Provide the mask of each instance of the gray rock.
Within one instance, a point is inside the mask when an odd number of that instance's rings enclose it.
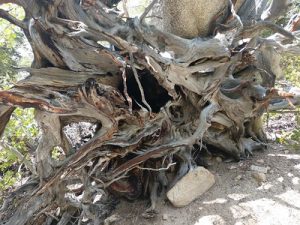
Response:
[[[163,220],[168,220],[168,218],[169,218],[167,214],[163,214],[162,217]]]
[[[215,182],[215,179],[213,174],[209,171],[203,167],[198,167],[190,171],[180,180],[167,192],[167,197],[172,204],[176,207],[183,207],[189,204],[194,200],[196,199],[212,187]]]
[[[266,174],[262,173],[253,173],[252,176],[259,184],[261,184],[266,181]]]
[[[242,175],[239,175],[235,177],[234,179],[235,181],[239,181],[244,177]]]
[[[223,161],[221,157],[216,157],[215,161],[216,159],[216,162],[221,163]]]
[[[251,165],[250,170],[260,173],[267,173],[269,169],[269,167],[265,167],[259,166]]]
[[[114,214],[110,216],[104,220],[104,225],[109,225],[113,224],[121,219],[121,217],[119,215],[115,214]]]
[[[235,165],[233,165],[227,168],[230,170],[237,169],[239,167]]]
[[[264,160],[263,159],[259,159],[258,158],[257,163],[264,164]]]

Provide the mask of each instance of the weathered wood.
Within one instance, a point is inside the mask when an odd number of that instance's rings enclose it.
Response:
[[[64,225],[77,216],[79,225],[84,216],[91,223],[100,223],[101,203],[95,200],[97,194],[103,194],[105,188],[115,195],[135,200],[143,193],[148,193],[154,209],[157,191],[173,185],[192,168],[196,165],[195,152],[205,147],[209,151],[211,146],[239,160],[250,155],[255,150],[264,148],[266,140],[262,127],[261,117],[271,103],[277,99],[296,99],[295,95],[283,93],[273,88],[276,77],[281,75],[279,53],[300,54],[300,44],[294,39],[299,38],[298,19],[294,18],[285,29],[272,23],[286,8],[286,1],[273,1],[269,6],[266,0],[257,1],[239,0],[225,1],[167,0],[163,4],[165,30],[147,23],[146,16],[153,3],[140,18],[122,18],[122,13],[108,8],[119,1],[95,0],[13,1],[0,0],[0,4],[10,2],[23,6],[27,16],[24,21],[18,21],[6,12],[0,11],[0,16],[22,28],[31,43],[35,59],[32,68],[22,69],[29,73],[28,77],[20,81],[10,90],[0,91],[0,134],[2,134],[15,107],[32,107],[36,109],[36,116],[42,135],[37,148],[30,156],[35,159],[39,184],[26,193],[30,208],[15,195],[16,203],[1,210],[1,220],[10,224],[43,224],[52,222],[51,214],[58,206],[61,211],[56,217]],[[66,125],[82,121],[98,124],[96,131],[86,143],[75,148],[67,140],[63,131]],[[51,154],[54,147],[60,147],[64,153],[62,159],[52,159]],[[266,28],[275,34],[266,38],[259,37]],[[158,171],[174,174],[162,178]]]

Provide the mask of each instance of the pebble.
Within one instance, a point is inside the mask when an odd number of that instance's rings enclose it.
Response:
[[[216,162],[221,163],[223,161],[221,157],[216,157]]]
[[[282,177],[280,177],[276,179],[278,180],[278,181],[282,183],[284,180],[284,178]]]
[[[119,215],[117,214],[115,214],[110,216],[104,220],[104,225],[110,225],[120,220],[121,219]]]
[[[258,163],[263,164],[264,162],[264,160],[262,159],[258,159],[257,161]]]
[[[260,173],[267,173],[270,168],[268,167],[257,166],[255,165],[251,165],[250,170]]]
[[[167,214],[163,214],[162,217],[163,220],[168,220],[168,215]]]
[[[287,177],[291,177],[295,176],[291,173],[286,174],[289,176]]]
[[[259,184],[261,184],[266,181],[266,174],[264,173],[253,173],[252,176]]]
[[[237,178],[236,176],[234,180],[237,181],[238,181],[242,179],[242,175],[238,175]]]
[[[231,170],[239,168],[238,167],[234,165],[231,166],[227,169]]]

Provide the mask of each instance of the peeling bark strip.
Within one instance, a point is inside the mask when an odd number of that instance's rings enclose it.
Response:
[[[30,42],[34,53],[34,62],[31,68],[24,68],[31,75],[19,82],[10,90],[0,92],[0,136],[4,130],[15,107],[32,107],[36,109],[36,116],[42,135],[37,148],[31,157],[35,158],[37,174],[6,199],[0,211],[0,224],[100,224],[114,206],[114,201],[107,197],[103,190],[115,196],[133,200],[143,195],[150,197],[151,203],[150,211],[154,209],[158,191],[169,189],[202,160],[201,149],[205,148],[209,151],[213,148],[238,160],[251,155],[253,150],[264,148],[266,144],[261,117],[273,99],[283,99],[290,102],[298,101],[298,94],[280,92],[273,88],[276,77],[282,73],[279,66],[279,53],[300,54],[300,45],[295,39],[299,38],[299,17],[293,17],[286,28],[280,27],[273,23],[289,6],[288,1],[273,0],[269,5],[267,0],[256,1],[240,0],[231,1],[203,0],[153,1],[140,18],[123,18],[124,13],[111,8],[121,0],[54,0],[50,1],[32,0],[0,0],[0,4],[14,3],[23,7],[26,13],[25,21],[19,21],[4,10],[0,10],[0,16],[22,29]],[[65,126],[82,121],[90,122],[98,125],[95,133],[83,146],[72,147],[63,131]],[[160,23],[165,25],[163,31],[148,23],[147,16],[151,8],[161,4],[164,17]],[[61,159],[52,158],[52,151],[59,146],[64,152]],[[265,29],[277,34],[264,39],[259,36]],[[100,201],[95,199],[105,195]]]

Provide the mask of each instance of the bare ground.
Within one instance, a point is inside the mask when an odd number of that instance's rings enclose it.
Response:
[[[246,225],[292,225],[300,224],[300,156],[283,146],[273,144],[268,147],[268,149],[262,152],[256,152],[253,157],[238,163],[232,163],[218,162],[212,159],[212,165],[208,168],[215,175],[216,183],[210,190],[188,206],[181,208],[174,208],[168,201],[160,201],[157,206],[158,215],[152,219],[146,219],[141,216],[147,207],[147,202],[143,201],[131,203],[126,201],[121,202],[114,213],[121,217],[115,224],[123,225],[136,224],[146,225],[150,224],[161,225],[221,225],[225,224]],[[250,170],[251,165],[255,165],[264,167],[268,167],[268,171],[265,182],[259,183],[253,176],[254,172]]]

